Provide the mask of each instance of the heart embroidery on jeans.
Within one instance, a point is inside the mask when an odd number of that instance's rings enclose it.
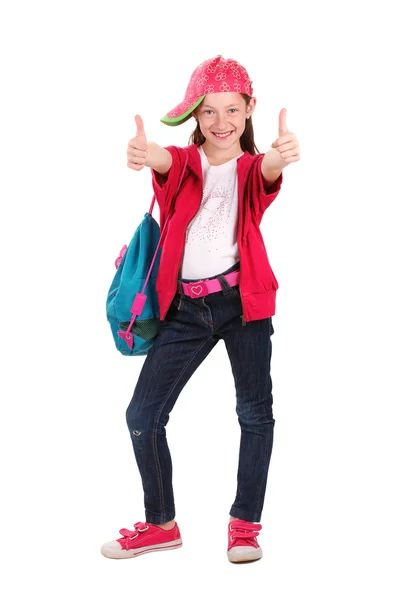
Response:
[[[201,293],[203,288],[202,287],[201,285],[197,285],[199,286],[191,287],[192,294],[193,293],[197,295]],[[197,290],[199,291],[196,291]]]

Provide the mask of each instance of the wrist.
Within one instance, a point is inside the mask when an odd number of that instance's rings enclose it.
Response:
[[[148,142],[147,145],[147,155],[145,161],[145,166],[150,167],[148,168],[153,168],[154,159],[157,151],[156,148],[156,144],[153,142]]]
[[[287,164],[280,156],[279,152],[275,149],[271,149],[266,153],[264,158],[265,166],[272,170],[282,170]]]
[[[172,157],[169,151],[153,142],[148,142],[147,147],[147,157],[145,161],[145,165],[155,170],[161,174],[166,174],[169,170],[171,166],[172,162]]]
[[[261,171],[264,179],[269,186],[276,181],[281,174],[283,169],[285,165],[280,156],[278,152],[274,148],[264,155],[261,167]]]

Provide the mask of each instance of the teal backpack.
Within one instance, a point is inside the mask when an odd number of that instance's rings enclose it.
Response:
[[[142,356],[147,354],[158,334],[161,324],[158,298],[156,288],[156,278],[160,262],[162,248],[160,246],[170,218],[170,214],[165,222],[161,236],[159,226],[152,215],[155,199],[154,195],[149,209],[134,234],[129,246],[124,246],[115,262],[117,270],[107,294],[106,313],[117,350],[125,356]],[[175,196],[177,196],[186,168],[188,157],[186,153],[186,160]],[[174,205],[174,200],[171,204],[171,213]]]

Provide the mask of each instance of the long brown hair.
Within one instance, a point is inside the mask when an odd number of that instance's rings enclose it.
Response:
[[[243,151],[247,151],[252,155],[258,154],[259,151],[255,144],[254,139],[254,134],[252,122],[252,117],[250,116],[246,121],[245,125],[245,129],[240,139],[240,144]],[[195,130],[192,133],[189,139],[189,144],[202,144],[207,140],[204,136],[201,131],[199,123],[197,122]],[[241,96],[246,100],[246,106],[248,105],[251,99],[251,96],[242,93]],[[200,104],[198,108],[202,105]]]

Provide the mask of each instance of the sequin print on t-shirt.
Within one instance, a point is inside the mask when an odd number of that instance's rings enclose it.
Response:
[[[199,150],[202,162],[204,186],[202,198],[198,212],[187,227],[185,248],[182,266],[182,278],[206,278],[229,269],[239,258],[237,243],[238,194],[237,189],[237,160],[242,154],[221,165],[215,166],[209,164],[206,155],[200,145]]]

